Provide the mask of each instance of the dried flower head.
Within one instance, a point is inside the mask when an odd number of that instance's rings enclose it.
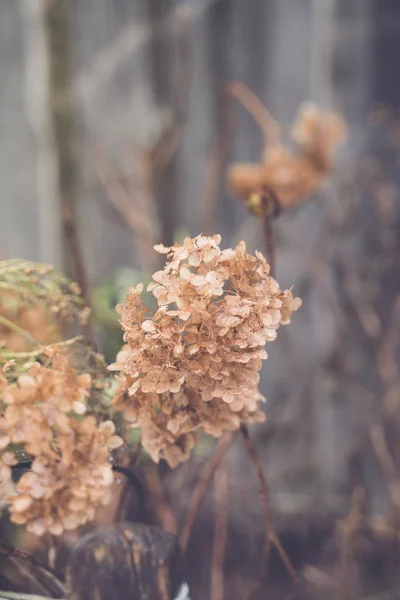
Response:
[[[262,421],[265,417],[259,405],[263,399],[258,389],[259,375],[263,359],[267,358],[265,343],[274,340],[279,326],[289,322],[291,313],[300,306],[300,299],[294,299],[290,291],[281,291],[276,281],[270,276],[269,266],[260,252],[250,256],[243,241],[234,249],[220,250],[220,235],[209,237],[200,235],[193,239],[186,238],[182,246],[165,247],[160,245],[154,248],[167,257],[165,269],[155,273],[148,287],[156,299],[159,308],[152,314],[141,302],[142,285],[131,289],[123,305],[118,307],[126,343],[112,368],[121,372],[120,387],[113,400],[114,405],[142,431],[142,445],[156,462],[163,456],[172,467],[186,459],[195,442],[195,434],[200,429],[217,437],[225,430],[235,430],[243,423]]]
[[[234,164],[229,168],[227,178],[230,189],[237,195],[245,199],[247,207],[258,216],[264,216],[267,210],[262,199],[262,190],[269,190],[277,196],[280,206],[284,209],[292,207],[302,202],[315,192],[332,170],[335,151],[346,137],[346,125],[341,116],[336,113],[322,110],[312,103],[306,103],[300,107],[298,115],[291,131],[291,137],[297,146],[295,151],[283,145],[280,140],[277,125],[268,114],[270,129],[273,124],[275,133],[273,141],[266,139],[265,146],[259,163],[248,164],[244,163]],[[234,86],[234,93],[250,110],[248,95],[255,101],[250,91],[241,84]]]
[[[40,535],[46,531],[59,535],[66,529],[72,529],[93,518],[95,509],[100,504],[108,501],[108,488],[112,480],[109,450],[122,444],[122,439],[115,435],[115,426],[110,420],[99,424],[95,416],[90,415],[80,420],[87,410],[89,397],[92,387],[92,376],[88,373],[79,374],[70,365],[67,355],[60,352],[59,346],[42,349],[48,359],[45,366],[38,362],[27,363],[21,366],[12,361],[4,366],[0,381],[0,399],[3,409],[0,418],[0,474],[3,481],[11,480],[11,468],[18,463],[17,452],[22,448],[32,462],[32,469],[21,477],[16,486],[16,494],[10,498],[10,508],[11,520],[18,524],[27,524],[28,529]]]
[[[23,474],[16,486],[17,495],[10,498],[10,509],[11,519],[14,523],[27,525],[27,529],[40,536],[47,532],[60,536],[65,530],[72,530],[94,518],[96,508],[100,505],[108,503],[110,499],[110,485],[113,480],[112,468],[109,459],[109,450],[117,447],[122,444],[122,440],[114,435],[115,427],[110,420],[98,425],[94,416],[88,416],[81,423],[75,419],[68,419],[62,434],[57,435],[55,439],[58,456],[57,460],[45,453],[35,457],[30,472]]]

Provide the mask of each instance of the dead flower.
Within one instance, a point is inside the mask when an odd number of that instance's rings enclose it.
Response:
[[[157,300],[158,308],[153,315],[141,302],[142,285],[131,289],[123,305],[118,307],[124,334],[125,345],[110,368],[121,372],[120,385],[112,403],[136,426],[141,429],[143,447],[157,463],[161,456],[173,466],[187,459],[196,440],[196,433],[201,430],[217,437],[224,431],[238,429],[241,423],[250,423],[265,420],[259,405],[263,399],[258,389],[259,375],[263,360],[267,358],[265,343],[275,340],[279,326],[290,322],[291,313],[302,303],[288,290],[282,291],[270,274],[270,268],[262,254],[258,252],[253,256],[247,253],[245,243],[241,242],[235,249],[220,250],[220,235],[209,237],[200,235],[193,239],[186,238],[183,244],[167,248],[161,245],[154,248],[167,256],[165,269],[156,273],[148,287]]]
[[[265,146],[259,163],[239,163],[231,165],[227,175],[228,185],[234,194],[244,199],[249,210],[258,216],[264,217],[271,208],[264,205],[263,197],[276,195],[280,208],[285,209],[293,207],[304,201],[317,190],[332,170],[335,152],[346,136],[346,124],[341,116],[333,112],[322,110],[312,103],[306,103],[300,107],[297,118],[291,129],[291,138],[298,148],[294,150],[281,144],[278,125],[250,90],[241,83],[236,82],[229,86],[230,93],[238,99],[247,108],[258,122],[265,135]]]

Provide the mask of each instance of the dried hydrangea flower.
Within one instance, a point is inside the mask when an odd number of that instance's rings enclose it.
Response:
[[[244,163],[233,164],[228,170],[228,185],[235,194],[245,199],[248,208],[258,216],[264,216],[265,209],[259,196],[262,189],[271,190],[277,195],[281,207],[285,209],[295,206],[304,201],[319,188],[332,169],[335,152],[346,136],[346,125],[341,116],[335,113],[322,110],[312,103],[306,103],[300,107],[298,115],[291,132],[291,137],[297,146],[296,151],[277,142],[266,146],[264,150],[259,163],[248,164]]]
[[[72,529],[93,518],[96,507],[107,502],[109,498],[109,488],[113,478],[109,460],[110,450],[122,445],[122,439],[115,435],[115,426],[110,420],[98,424],[93,414],[80,419],[86,412],[92,381],[88,373],[79,374],[70,365],[67,356],[54,349],[48,349],[49,364],[43,365],[37,362],[25,364],[22,373],[9,383],[3,374],[0,379],[0,396],[4,409],[0,417],[0,474],[3,480],[11,481],[11,467],[17,464],[16,447],[22,447],[27,454],[33,460],[31,470],[23,474],[16,486],[16,494],[10,498],[10,508],[11,519],[14,523],[27,525],[28,529],[39,535],[47,531],[57,536],[67,529]]]
[[[94,518],[95,510],[99,505],[107,504],[110,498],[110,485],[114,479],[109,459],[109,450],[121,446],[122,440],[115,433],[115,425],[109,420],[98,425],[94,416],[88,416],[81,422],[70,418],[68,431],[56,437],[59,456],[58,461],[45,455],[35,458],[30,471],[22,476],[16,486],[17,495],[10,498],[10,513],[12,522],[26,525],[28,530],[40,536],[46,532],[59,536],[66,530],[74,529]]]
[[[186,238],[182,246],[178,245],[169,248],[159,245],[154,248],[166,256],[166,268],[155,273],[149,287],[159,306],[153,314],[141,303],[142,285],[131,289],[123,305],[118,307],[124,334],[125,345],[110,368],[121,372],[120,386],[112,402],[133,424],[141,429],[143,446],[155,461],[163,457],[173,466],[187,459],[199,429],[218,437],[223,431],[239,429],[240,424],[262,421],[265,417],[259,406],[263,399],[258,388],[260,368],[267,357],[264,345],[275,338],[278,327],[289,322],[291,314],[302,303],[288,290],[282,291],[270,274],[270,267],[260,252],[253,256],[247,253],[245,243],[241,242],[235,249],[220,250],[220,235],[209,237],[200,235],[193,239]]]

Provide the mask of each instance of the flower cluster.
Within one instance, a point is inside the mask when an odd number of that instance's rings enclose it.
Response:
[[[281,291],[276,281],[270,276],[269,267],[261,253],[250,256],[243,241],[234,249],[220,250],[220,235],[207,237],[201,235],[169,248],[159,245],[154,248],[167,256],[165,269],[154,274],[148,288],[157,300],[158,307],[154,315],[143,305],[140,297],[142,285],[131,289],[123,305],[118,307],[126,344],[110,368],[121,371],[120,386],[112,403],[141,430],[143,447],[156,462],[163,456],[172,467],[186,459],[196,440],[196,433],[199,429],[218,438],[224,430],[237,430],[241,424],[262,421],[265,415],[260,409],[261,396],[258,386],[262,360],[267,358],[265,343],[274,340],[279,326],[290,322],[291,313],[299,307],[300,299],[294,299],[290,291]]]
[[[51,358],[51,364],[45,366],[37,362],[26,364],[22,373],[10,382],[3,373],[0,380],[0,398],[4,407],[0,420],[0,475],[3,481],[10,480],[12,467],[18,463],[17,452],[22,448],[32,460],[31,469],[22,475],[16,486],[17,495],[9,497],[11,520],[16,524],[27,524],[27,528],[38,535],[48,531],[57,536],[67,529],[72,529],[93,518],[95,509],[100,504],[108,501],[109,487],[113,479],[108,450],[122,445],[122,440],[114,434],[115,428],[111,420],[98,424],[94,416],[85,416],[91,385],[91,376],[86,373],[79,375],[69,364],[67,356],[56,352]]]
[[[333,167],[334,152],[345,137],[346,129],[343,119],[337,114],[321,110],[313,104],[305,104],[300,108],[298,116],[292,128],[291,137],[298,147],[295,152],[280,143],[276,143],[266,147],[259,163],[253,164],[244,164],[240,163],[232,165],[228,172],[228,182],[231,189],[238,195],[246,199],[249,207],[257,214],[262,216],[264,210],[260,203],[255,202],[252,195],[257,193],[264,188],[270,189],[277,193],[282,208],[288,208],[296,205],[311,195],[322,183]]]

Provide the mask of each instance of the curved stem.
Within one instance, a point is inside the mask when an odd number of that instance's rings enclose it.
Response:
[[[270,551],[271,544],[275,547],[294,585],[298,585],[299,578],[288,556],[281,543],[272,523],[270,512],[270,496],[268,484],[263,470],[260,458],[250,437],[247,425],[242,424],[240,430],[252,462],[256,470],[259,481],[260,496],[263,510],[266,533],[265,564],[267,567]],[[252,596],[255,590],[252,590]],[[263,580],[265,574],[263,572]]]
[[[27,594],[15,592],[5,591],[0,591],[0,600],[52,600],[52,597],[42,596],[34,594]]]
[[[30,333],[13,322],[2,315],[0,315],[0,324],[13,331],[19,335],[25,338],[30,344],[34,345],[38,345],[39,343]]]
[[[227,90],[230,95],[237,99],[253,118],[259,126],[264,135],[265,145],[269,144],[281,146],[280,131],[279,126],[268,110],[259,99],[243,82],[233,81],[228,84]]]
[[[87,340],[86,336],[78,335],[73,338],[52,344],[48,345],[41,345],[38,350],[34,350],[30,352],[12,352],[8,351],[4,352],[0,351],[0,360],[3,359],[7,360],[12,359],[25,359],[34,358],[38,356],[43,353],[43,348],[48,348],[53,346],[62,347],[60,348],[68,347],[76,343],[83,342]],[[35,341],[38,346],[39,342]],[[93,350],[94,354],[96,352]],[[1,323],[1,316],[0,321]]]
[[[189,539],[192,527],[195,521],[198,509],[206,493],[208,485],[216,470],[221,463],[225,455],[235,438],[238,432],[228,432],[223,435],[218,444],[216,449],[204,467],[197,482],[191,497],[185,522],[179,538],[180,543],[183,553],[185,553]]]

